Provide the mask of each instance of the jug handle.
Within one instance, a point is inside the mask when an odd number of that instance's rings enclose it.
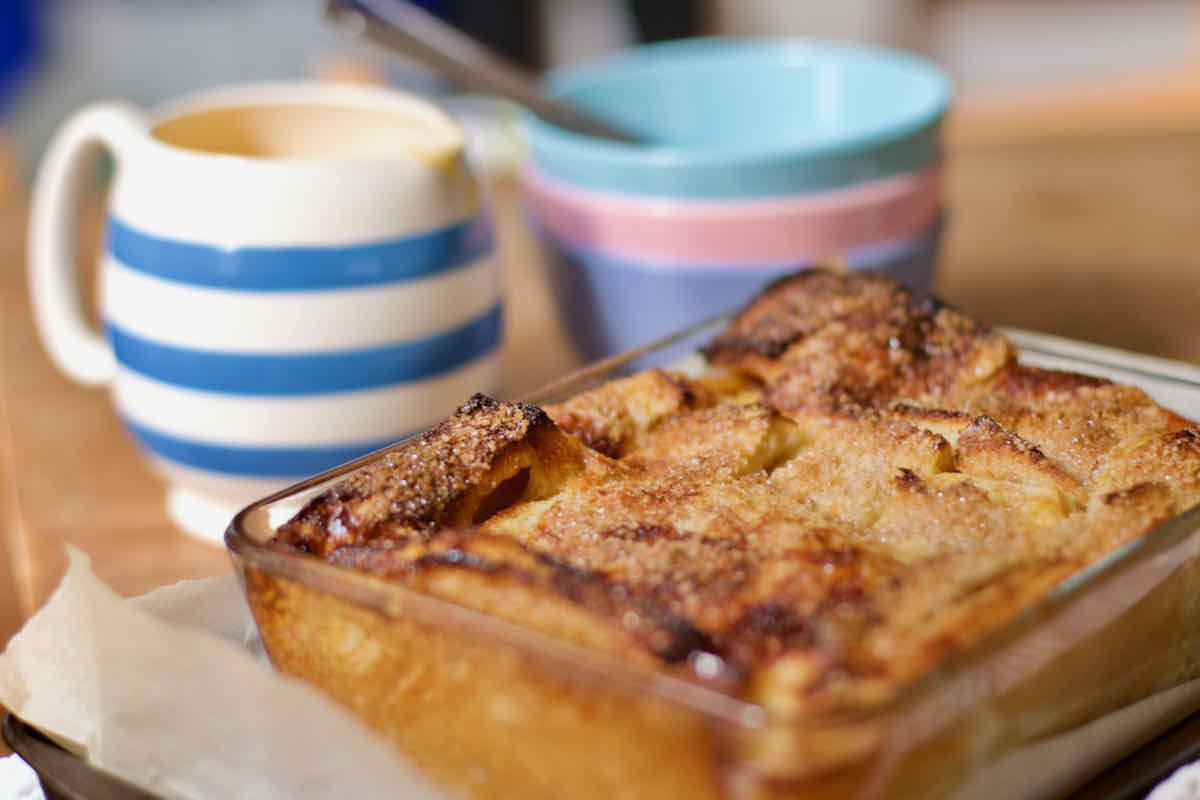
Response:
[[[75,215],[79,199],[94,160],[93,144],[105,147],[119,165],[137,139],[145,135],[146,125],[141,111],[129,104],[112,102],[93,105],[74,113],[54,136],[41,163],[33,188],[28,236],[28,279],[36,328],[44,346],[55,365],[69,377],[87,386],[107,383],[115,373],[116,360],[105,338],[87,323],[79,297],[76,252],[77,226]]]

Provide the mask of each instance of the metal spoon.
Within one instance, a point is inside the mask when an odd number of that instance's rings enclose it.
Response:
[[[547,122],[585,135],[629,143],[640,142],[639,138],[577,107],[543,93],[535,75],[520,67],[426,11],[404,0],[327,0],[325,15],[330,20],[361,25],[361,36],[388,49],[416,58],[460,85],[471,90],[501,95],[529,109]]]

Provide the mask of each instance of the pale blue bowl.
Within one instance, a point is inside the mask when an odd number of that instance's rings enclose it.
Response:
[[[949,81],[935,65],[919,57],[876,47],[792,39],[701,38],[639,47],[588,65],[553,71],[546,80],[551,93],[568,99],[645,138],[650,145],[630,145],[574,134],[527,115],[531,157],[543,173],[582,188],[677,198],[745,198],[816,192],[918,170],[938,160],[940,123],[951,94]]]

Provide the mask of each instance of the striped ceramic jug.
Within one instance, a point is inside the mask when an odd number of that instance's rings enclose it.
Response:
[[[463,160],[463,133],[442,111],[420,99],[383,89],[320,84],[255,85],[209,92],[174,102],[150,118],[125,104],[103,104],[82,110],[66,123],[49,148],[35,188],[30,235],[30,287],[39,330],[50,356],[66,374],[86,384],[108,383],[125,426],[170,485],[168,506],[176,520],[193,531],[219,536],[232,511],[255,497],[398,439],[442,417],[473,392],[494,390],[498,375],[500,289],[488,221],[480,209],[478,189]],[[116,163],[100,282],[103,335],[86,326],[73,283],[71,211],[91,141],[109,149]]]

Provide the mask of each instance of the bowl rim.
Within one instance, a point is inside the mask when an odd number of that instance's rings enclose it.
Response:
[[[831,264],[845,265],[848,270],[886,270],[891,263],[907,259],[940,244],[945,234],[947,215],[944,209],[939,209],[936,215],[924,226],[914,233],[848,247],[842,252],[811,251],[782,258],[719,258],[696,260],[672,253],[647,253],[582,242],[562,236],[534,218],[530,220],[531,230],[541,244],[557,249],[591,269],[621,271],[658,276],[668,275],[684,279],[709,278],[731,278],[753,273],[766,273],[802,269]]]
[[[711,202],[651,197],[628,197],[608,192],[586,191],[549,176],[530,164],[519,175],[529,222],[561,243],[590,252],[643,263],[670,262],[670,269],[779,266],[817,261],[888,243],[925,238],[942,213],[940,163],[918,171],[825,193]]]
[[[530,112],[524,112],[532,145],[549,145],[563,150],[562,156],[593,162],[596,167],[641,165],[662,169],[687,169],[695,167],[743,167],[764,169],[781,162],[854,155],[919,134],[942,118],[953,94],[949,78],[933,61],[909,52],[874,45],[803,37],[737,37],[715,36],[671,41],[638,46],[595,61],[551,70],[542,80],[551,95],[561,98],[581,88],[596,86],[653,65],[684,61],[711,54],[769,56],[785,61],[818,59],[833,64],[867,60],[925,82],[925,97],[907,113],[866,130],[786,146],[702,147],[679,145],[645,145],[606,140],[575,133],[543,121]]]
[[[596,189],[573,184],[548,172],[535,163],[526,163],[517,173],[517,181],[524,191],[557,201],[591,217],[631,218],[644,216],[666,221],[732,222],[784,217],[807,220],[850,211],[862,211],[914,196],[930,190],[939,190],[945,174],[944,161],[939,160],[911,172],[899,173],[825,191],[758,197],[695,198],[630,195],[607,189]]]

